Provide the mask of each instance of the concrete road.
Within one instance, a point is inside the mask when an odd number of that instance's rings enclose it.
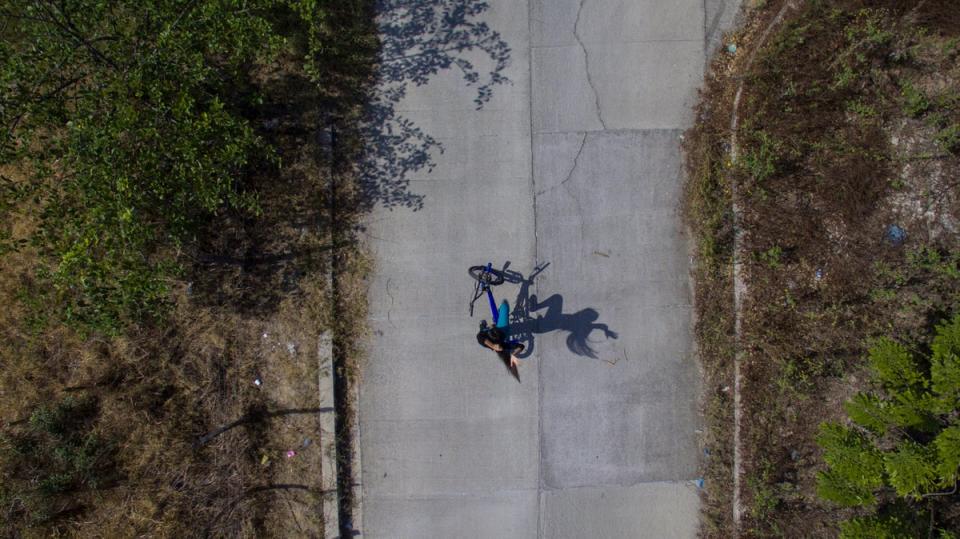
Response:
[[[366,231],[378,264],[370,292],[372,336],[360,394],[360,442],[362,466],[362,535],[373,538],[477,538],[694,537],[697,529],[698,369],[692,350],[688,245],[677,210],[683,178],[678,138],[689,124],[706,57],[737,8],[731,3],[697,0],[493,0],[476,16],[509,45],[508,83],[494,86],[492,98],[478,111],[475,88],[466,85],[457,66],[432,68],[424,80],[395,78],[381,82],[385,95],[400,86],[406,93],[391,109],[443,145],[443,153],[423,142],[435,167],[401,167],[414,208],[375,209]],[[489,262],[509,268],[513,281],[494,290],[511,303],[513,332],[530,347],[516,383],[493,353],[479,347],[474,337],[480,317],[491,318],[482,299],[472,319],[466,310],[472,287],[466,267]],[[405,35],[389,25],[412,17],[402,1],[382,2],[385,33]],[[484,71],[488,56],[466,52],[478,71]],[[423,51],[405,41],[412,58]],[[532,282],[526,280],[537,266],[545,266]]]

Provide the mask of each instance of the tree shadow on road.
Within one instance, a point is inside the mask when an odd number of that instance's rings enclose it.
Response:
[[[507,43],[479,17],[490,8],[488,2],[471,0],[376,0],[378,30],[381,40],[374,92],[365,108],[360,133],[363,143],[359,164],[361,198],[366,210],[379,206],[389,208],[404,207],[419,211],[423,206],[423,197],[408,190],[411,175],[422,170],[432,170],[435,165],[433,155],[444,151],[441,143],[396,109],[405,96],[408,85],[422,86],[442,70],[457,69],[467,86],[476,88],[475,104],[478,110],[492,98],[494,86],[510,82],[502,73],[508,67],[511,50]],[[482,63],[476,66],[468,57]]]
[[[599,314],[596,309],[587,308],[571,313],[563,313],[563,295],[554,294],[541,301],[536,294],[530,295],[530,287],[534,284],[534,280],[550,263],[540,264],[526,277],[522,274],[509,268],[510,262],[506,262],[502,270],[506,281],[520,286],[510,317],[510,337],[526,346],[520,357],[528,357],[532,354],[535,344],[535,335],[558,331],[567,331],[566,346],[574,354],[595,359],[600,359],[592,346],[591,335],[595,332],[602,332],[604,339],[617,339],[619,335],[606,324],[598,322]],[[545,309],[544,313],[531,314]]]
[[[333,257],[355,241],[351,235],[338,235],[341,230],[355,231],[359,221],[346,219],[377,207],[421,209],[424,197],[409,191],[409,177],[420,171],[434,168],[434,155],[443,151],[441,143],[397,110],[409,85],[423,85],[444,70],[456,70],[468,86],[476,90],[474,102],[478,108],[491,99],[495,86],[509,82],[502,74],[509,62],[510,49],[506,42],[481,19],[490,6],[483,0],[354,0],[324,10],[331,30],[324,48],[310,52],[303,29],[279,20],[294,48],[273,65],[260,69],[234,90],[239,95],[258,94],[261,103],[244,110],[259,137],[282,158],[283,167],[268,159],[249,163],[247,188],[258,195],[260,214],[230,210],[210,221],[190,255],[189,295],[200,304],[226,307],[255,316],[274,314],[284,299],[301,294],[304,277],[326,272]],[[299,67],[300,57],[309,54],[322,70],[314,81]]]

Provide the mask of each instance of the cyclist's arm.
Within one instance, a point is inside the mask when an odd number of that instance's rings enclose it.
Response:
[[[493,341],[487,338],[485,338],[483,344],[487,347],[495,351],[502,351],[502,346],[499,345]]]

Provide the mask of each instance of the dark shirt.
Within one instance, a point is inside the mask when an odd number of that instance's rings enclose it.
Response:
[[[498,328],[491,328],[486,330],[481,330],[477,335],[478,343],[485,348],[489,349],[485,343],[488,340],[495,344],[500,344],[503,348],[495,353],[503,362],[508,371],[519,381],[519,375],[516,367],[511,365],[511,351],[517,349],[523,350],[522,344],[514,343],[506,343],[506,335],[504,331]]]
[[[503,331],[498,328],[491,328],[486,330],[481,330],[477,335],[477,340],[480,345],[486,347],[485,340],[489,340],[495,344],[505,345],[505,335]]]
[[[485,343],[485,340],[490,340],[494,345],[498,344],[502,347],[501,351],[495,351],[508,366],[511,355],[514,351],[521,351],[524,349],[523,345],[515,342],[507,342],[506,338],[506,334],[501,328],[491,328],[486,330],[481,330],[477,335],[477,340],[479,344],[485,348],[490,349]]]

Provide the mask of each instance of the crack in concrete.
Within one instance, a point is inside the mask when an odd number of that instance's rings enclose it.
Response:
[[[568,183],[572,178],[574,173],[577,169],[580,156],[585,146],[588,134],[584,133],[577,153],[574,158],[573,164],[566,177],[558,186],[563,187],[565,192],[570,196],[576,206],[577,212],[577,216],[579,223],[579,230],[581,255],[580,260],[583,258],[584,240],[584,235],[583,231],[584,227],[583,210],[582,205],[578,197],[574,195]]]
[[[395,328],[397,327],[392,320],[391,314],[395,304],[395,299],[390,290],[390,286],[392,282],[392,280],[388,278],[385,287],[385,291],[388,296],[390,300],[390,306],[387,310],[387,320],[390,325]]]
[[[584,131],[580,140],[578,149],[575,155],[570,169],[561,182],[549,188],[538,191],[534,190],[534,203],[536,207],[536,197],[552,191],[561,186],[567,194],[573,201],[576,207],[577,216],[580,224],[579,230],[581,249],[581,255],[583,255],[583,231],[584,225],[582,204],[579,199],[572,191],[568,183],[573,177],[579,165],[579,160],[585,146],[589,133]],[[535,233],[535,242],[537,238]]]
[[[580,261],[583,257],[584,243],[584,227],[583,208],[579,199],[571,189],[569,183],[573,178],[579,166],[579,161],[585,147],[589,132],[583,132],[572,164],[561,182],[548,188],[538,191],[536,189],[536,184],[535,180],[536,172],[532,171],[533,196],[534,210],[534,232],[535,252],[537,263],[539,263],[539,253],[537,227],[537,197],[561,187],[573,201],[576,208],[576,214],[579,224],[579,242],[581,253]],[[541,474],[540,480],[540,484],[550,488],[545,482]]]
[[[573,174],[577,169],[580,157],[584,149],[588,135],[585,131],[580,141],[578,150],[574,158],[571,168],[567,174],[565,178],[559,185],[564,186],[573,176]]]
[[[595,86],[590,73],[589,62],[589,57],[586,46],[578,32],[578,28],[582,11],[586,0],[581,0],[579,6],[574,26],[573,34],[584,54],[585,69],[587,81],[594,95],[597,117],[603,129],[608,129],[602,115],[602,110],[600,102],[599,94]]]
[[[583,151],[588,134],[585,131],[579,143],[579,147],[575,156],[571,167],[565,176],[565,178],[558,184],[543,190],[535,191],[535,196],[542,195],[566,184],[572,177],[578,166],[579,159]]]

